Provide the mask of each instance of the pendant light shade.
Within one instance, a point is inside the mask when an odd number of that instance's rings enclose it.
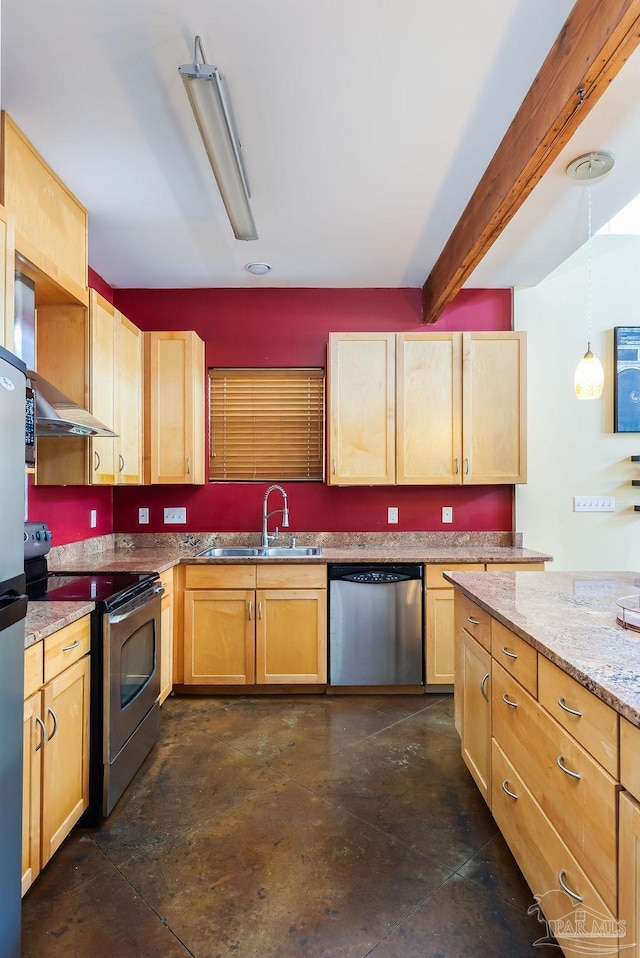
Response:
[[[574,378],[574,387],[577,398],[583,400],[600,398],[602,394],[604,385],[604,370],[601,362],[591,351],[590,341],[587,345],[587,351],[576,367]]]
[[[580,400],[598,399],[602,396],[604,385],[604,372],[601,362],[593,353],[591,349],[592,285],[592,180],[606,175],[613,167],[614,159],[612,155],[604,152],[593,152],[576,158],[568,166],[566,172],[569,177],[588,185],[588,268],[587,301],[587,350],[577,365],[574,376],[574,386],[576,397]]]

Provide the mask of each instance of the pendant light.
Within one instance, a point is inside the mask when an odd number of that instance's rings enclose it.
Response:
[[[591,349],[592,289],[592,181],[607,174],[613,166],[615,160],[611,154],[603,152],[594,152],[577,157],[567,168],[567,175],[582,183],[586,182],[588,187],[588,247],[587,320],[587,350],[576,368],[574,376],[574,387],[577,398],[581,400],[596,399],[601,397],[604,385],[604,372],[601,362],[593,353]]]

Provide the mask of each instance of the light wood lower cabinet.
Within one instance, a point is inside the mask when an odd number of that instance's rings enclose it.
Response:
[[[490,805],[491,772],[491,654],[464,629],[461,636],[462,655],[461,660],[462,674],[461,678],[463,699],[462,712],[462,751],[463,757],[485,801]]]
[[[90,659],[87,653],[89,645],[89,618],[85,617],[44,640],[44,657],[42,644],[31,648],[25,658],[25,690],[28,695],[25,701],[24,720],[23,842],[22,890],[24,894],[82,815],[88,804]],[[61,657],[67,656],[64,667],[54,671]],[[41,687],[35,693],[32,688],[38,680]]]
[[[326,683],[326,568],[322,566],[196,566],[187,566],[185,574],[184,611],[184,681],[186,685],[321,684]]]
[[[627,793],[622,791],[620,798],[619,815],[619,916],[620,922],[624,922],[624,930],[625,934],[620,943],[624,950],[620,952],[627,958],[640,958],[640,803]]]
[[[161,628],[160,651],[160,681],[161,685],[160,698],[161,705],[172,691],[173,681],[174,643],[174,568],[162,573],[161,580],[165,590],[161,600]]]

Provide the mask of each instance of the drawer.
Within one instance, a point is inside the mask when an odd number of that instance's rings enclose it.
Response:
[[[238,589],[243,590],[255,588],[256,580],[256,565],[200,564],[185,566],[184,589]]]
[[[612,929],[616,928],[614,915],[585,872],[540,807],[495,740],[492,746],[492,813],[534,896],[538,896],[541,908],[547,920],[554,923],[558,942],[567,956],[588,952],[577,946],[575,939],[563,939],[561,928],[562,919],[570,919],[574,911],[574,901],[562,888],[561,880],[570,889],[582,898],[581,909],[587,922],[608,920]],[[584,941],[590,952],[611,955],[618,955],[616,938],[589,938]],[[567,932],[575,931],[575,921],[567,921]],[[593,931],[589,923],[585,931]]]
[[[491,616],[458,590],[455,601],[455,628],[457,633],[461,627],[472,635],[489,651],[491,650]]]
[[[299,588],[308,589],[327,588],[327,568],[325,564],[266,564],[256,566],[256,587],[260,589],[276,588],[280,589]]]
[[[589,876],[611,910],[615,910],[617,901],[616,855],[617,815],[617,795],[620,786],[495,660],[492,664],[492,729],[494,737],[580,865]]]
[[[44,679],[44,646],[41,641],[25,649],[24,658],[24,698],[26,699],[43,685]]]
[[[85,616],[44,638],[44,680],[46,684],[72,664],[81,658],[90,651],[90,616]]]
[[[618,779],[618,715],[613,709],[544,656],[539,656],[538,697],[540,702],[571,735],[614,777]]]
[[[493,619],[491,625],[491,651],[493,658],[497,661],[527,689],[533,696],[537,695],[538,678],[537,673],[537,653],[535,649],[497,620]]]
[[[621,716],[620,721],[620,777],[622,785],[640,802],[640,729]]]
[[[453,584],[443,578],[443,571],[458,571],[469,572],[484,571],[484,564],[480,563],[444,563],[442,564],[429,564],[425,566],[425,584],[427,588],[441,588],[454,589]]]

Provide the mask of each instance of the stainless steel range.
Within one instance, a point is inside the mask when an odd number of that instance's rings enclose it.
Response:
[[[46,558],[51,546],[51,534],[45,523],[25,522],[25,569],[29,601],[93,601],[96,607],[92,615],[91,664],[90,791],[90,806],[82,820],[84,824],[95,824],[110,813],[158,738],[159,726],[161,597],[164,590],[156,573],[49,571]]]

